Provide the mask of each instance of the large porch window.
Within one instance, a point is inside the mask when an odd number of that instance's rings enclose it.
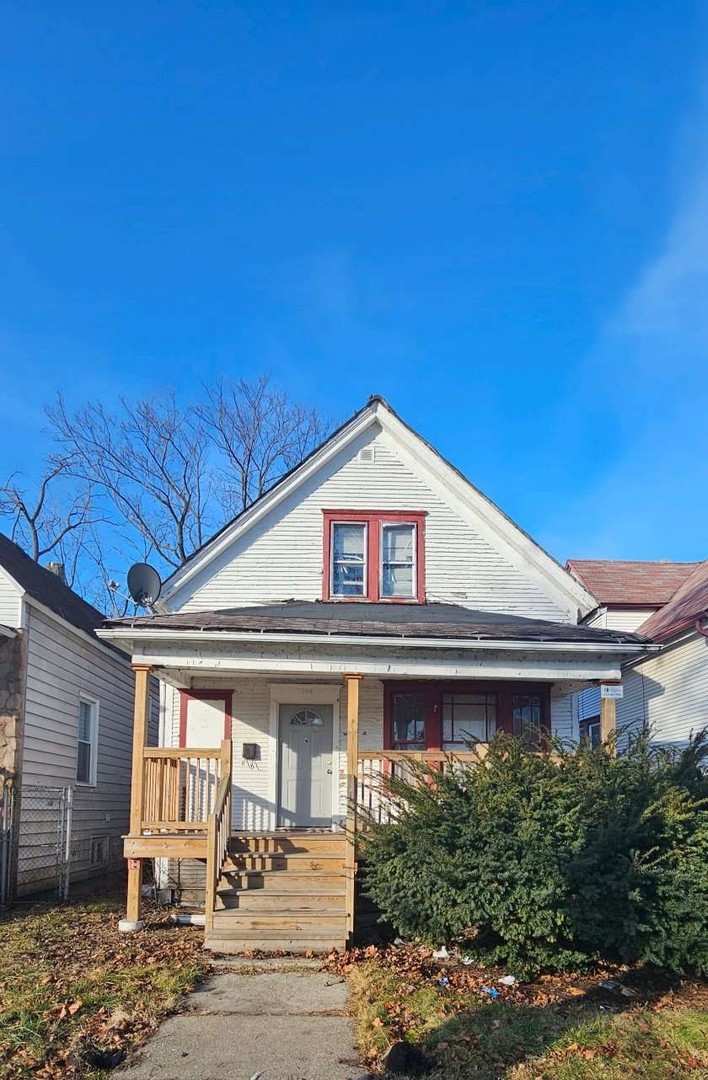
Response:
[[[393,739],[394,749],[401,750],[422,750],[426,748],[425,702],[425,695],[418,693],[395,693],[393,697]]]
[[[423,680],[409,681],[390,680],[384,683],[384,749],[461,751],[469,749],[475,742],[488,743],[498,730],[521,737],[531,748],[542,748],[545,732],[550,729],[550,688],[548,684],[513,682],[461,681],[451,682]]]
[[[497,727],[497,693],[470,694],[466,693],[447,693],[442,696],[443,749],[467,749],[469,744],[476,741],[487,742],[495,735]]]

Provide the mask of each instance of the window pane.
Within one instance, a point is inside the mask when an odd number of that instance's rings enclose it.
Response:
[[[342,523],[333,525],[333,536],[332,595],[365,596],[366,529],[365,524],[347,524]]]
[[[79,741],[78,746],[77,773],[77,781],[81,783],[91,783],[91,744],[83,741]]]
[[[496,732],[496,721],[497,703],[496,694],[444,694],[443,699],[443,744],[462,746],[476,740],[485,742],[490,740]]]
[[[334,524],[333,548],[335,560],[359,561],[363,563],[365,551],[365,524]]]
[[[412,567],[396,567],[384,565],[383,569],[382,590],[382,595],[388,597],[410,597],[414,595],[413,584],[413,576]]]
[[[512,701],[513,723],[513,731],[515,736],[519,737],[528,745],[533,748],[537,747],[540,741],[541,721],[541,700],[540,695],[513,695]]]
[[[424,701],[423,694],[395,694],[393,700],[393,728],[394,748],[399,749],[414,746],[425,748],[425,734]]]
[[[415,526],[410,524],[382,526],[382,556],[381,595],[387,597],[413,597],[415,592],[413,570],[414,564]]]
[[[84,701],[80,701],[79,706],[78,731],[78,738],[87,742],[91,742],[92,738],[92,707],[90,703]]]

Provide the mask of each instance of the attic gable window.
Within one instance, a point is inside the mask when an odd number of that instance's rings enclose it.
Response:
[[[324,568],[323,599],[380,602],[425,602],[424,567],[424,535],[425,513],[420,511],[326,511],[324,515]]]

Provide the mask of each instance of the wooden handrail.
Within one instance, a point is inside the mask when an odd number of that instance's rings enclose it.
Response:
[[[455,760],[466,761],[474,761],[486,753],[488,744],[480,742],[478,750],[472,751],[445,751],[441,750],[429,751],[405,751],[387,750],[383,751],[373,750],[358,751],[358,761],[372,760],[379,761],[415,761],[425,763],[446,761],[451,758]]]
[[[206,832],[208,820],[216,802],[221,781],[231,768],[230,757],[226,760],[227,752],[221,747],[181,747],[177,748],[145,747],[142,752],[142,772],[140,790],[139,835],[161,833]]]
[[[224,740],[221,745],[221,778],[214,808],[208,819],[205,912],[205,930],[213,929],[216,892],[224,860],[228,851],[228,847],[231,830],[232,784],[231,778],[232,768],[232,740]]]
[[[222,755],[221,748],[207,747],[205,748],[191,747],[165,748],[167,747],[144,747],[143,754],[144,759],[170,759],[199,758],[213,760],[220,759]]]

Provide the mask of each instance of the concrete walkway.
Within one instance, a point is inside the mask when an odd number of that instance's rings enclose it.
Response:
[[[225,962],[212,977],[187,998],[182,1011],[164,1023],[132,1062],[114,1074],[122,1080],[261,1080],[366,1080],[358,1063],[351,1026],[345,1015],[347,991],[344,981],[293,961],[239,963]]]

